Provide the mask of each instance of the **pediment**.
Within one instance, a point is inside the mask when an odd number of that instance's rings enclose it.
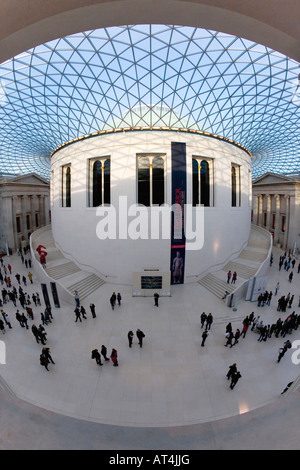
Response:
[[[280,184],[285,183],[283,184],[289,183],[293,183],[296,181],[292,178],[291,178],[281,175],[271,173],[267,173],[253,181],[253,186],[266,185]]]
[[[49,186],[49,182],[38,175],[37,175],[33,173],[32,174],[22,175],[10,178],[5,181],[6,184],[11,184],[30,185],[37,185],[42,186],[40,185]]]

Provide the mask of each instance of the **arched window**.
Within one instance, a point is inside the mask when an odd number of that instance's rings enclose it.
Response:
[[[93,207],[101,206],[102,202],[102,166],[101,161],[97,160],[96,160],[93,165],[93,171],[92,169],[93,175],[92,191],[93,197],[93,204],[92,202]]]
[[[110,204],[110,158],[106,157],[100,157],[95,160],[90,160],[89,187],[89,206],[93,207],[97,207],[104,204]]]
[[[195,206],[199,205],[199,187],[198,168],[198,160],[193,158],[192,161],[192,202],[193,206]]]
[[[66,173],[66,207],[71,207],[71,169],[72,168],[68,167]]]
[[[232,207],[236,207],[237,203],[237,183],[236,168],[233,166],[232,165],[231,172],[231,180],[232,198],[232,204],[231,202]]]
[[[62,207],[71,207],[71,165],[67,165],[62,167],[62,197],[61,199]]]
[[[110,204],[110,159],[106,159],[104,163],[104,189],[104,204]]]
[[[157,205],[161,205],[164,204],[164,159],[161,157],[154,157],[152,163],[152,203]]]
[[[138,170],[138,204],[142,204],[146,206],[156,205],[160,205],[164,204],[165,183],[164,158],[160,156],[149,155],[145,156],[140,155],[137,160]]]
[[[206,160],[202,160],[201,162],[200,169],[200,179],[201,199],[201,204],[207,207],[210,206],[210,183],[209,166],[208,162]]]
[[[146,206],[150,206],[150,161],[148,157],[140,157],[138,160],[138,204],[142,204]]]
[[[232,164],[231,167],[231,198],[232,202],[231,203],[232,207],[237,207],[241,205],[241,184],[240,177],[241,179],[240,166],[238,165]]]
[[[204,159],[200,157],[194,157],[192,160],[192,203],[194,207],[200,204],[206,207],[210,207],[213,203],[213,160],[209,159]]]

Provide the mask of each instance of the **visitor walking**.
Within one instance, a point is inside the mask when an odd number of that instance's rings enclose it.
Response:
[[[202,341],[201,346],[204,347],[205,343],[206,340],[209,334],[209,331],[208,330],[204,330],[204,332],[202,334]]]
[[[229,369],[226,376],[229,381],[233,374],[233,373],[237,372],[237,365],[238,364],[234,363],[230,366],[229,365]]]
[[[239,371],[235,372],[234,371],[231,377],[231,382],[230,387],[232,391],[233,389],[237,383],[240,378],[242,377]]]
[[[50,352],[50,348],[46,347],[45,346],[42,350],[42,353],[46,358],[47,359],[53,364],[55,364],[55,362],[54,362]]]

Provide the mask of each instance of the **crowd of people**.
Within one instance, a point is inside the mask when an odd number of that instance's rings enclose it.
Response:
[[[272,322],[264,322],[260,315],[256,315],[253,311],[242,320],[240,328],[233,329],[232,322],[227,323],[225,330],[225,342],[224,346],[232,348],[239,343],[240,338],[245,338],[248,330],[258,334],[258,342],[265,342],[271,338],[284,338],[288,335],[292,335],[293,331],[297,330],[300,324],[300,315],[294,310],[282,318],[282,315]],[[296,264],[296,259],[286,252],[279,258],[279,272],[283,267],[286,272],[290,271],[287,281],[292,282],[294,271]],[[285,313],[292,308],[294,300],[294,294],[288,293],[278,298],[277,303],[277,312]],[[213,320],[212,314],[207,315],[203,311],[200,317],[200,321],[201,329],[205,328],[202,334],[202,341],[201,346],[204,346],[210,330]],[[257,307],[271,306],[271,302],[273,297],[273,290],[267,290],[257,296]],[[240,371],[237,370],[236,363],[229,367],[227,378],[232,380],[229,388],[233,389],[237,382],[241,377]],[[292,346],[291,341],[287,339],[279,349],[277,361],[279,363],[284,355]],[[227,283],[236,281],[237,276],[235,272],[228,271],[227,276]],[[280,282],[278,281],[274,290],[274,297],[278,295],[280,288]],[[270,260],[270,267],[272,267],[273,261],[273,253]],[[300,272],[300,261],[297,270],[298,275]],[[300,307],[300,294],[299,299],[298,307]]]
[[[12,303],[16,308],[15,317],[21,328],[29,329],[32,321],[31,330],[37,343],[42,345],[42,351],[40,355],[40,364],[48,370],[49,363],[54,364],[49,347],[47,347],[48,334],[45,328],[53,322],[51,307],[42,308],[40,296],[38,292],[27,293],[27,281],[32,285],[31,261],[26,252],[19,251],[19,255],[24,266],[27,271],[27,275],[13,272],[14,271],[10,263],[5,264],[2,257],[0,261],[0,282],[2,286],[2,295],[0,299],[1,316],[0,321],[0,329],[4,335],[7,328],[12,329],[12,322],[4,308],[8,303]],[[294,294],[289,293],[279,296],[280,284],[278,280],[274,290],[274,296],[272,290],[266,291],[258,296],[257,307],[270,307],[273,299],[278,297],[277,304],[277,310],[281,316],[272,322],[264,322],[263,313],[257,315],[253,312],[245,317],[238,328],[233,328],[231,321],[226,325],[225,334],[225,347],[233,348],[239,344],[241,338],[245,339],[249,330],[258,334],[257,342],[265,342],[271,338],[284,338],[297,330],[300,324],[300,316],[294,310],[287,314],[286,313],[293,306]],[[118,367],[118,351],[114,347],[108,357],[106,345],[102,345],[100,351],[94,348],[91,355],[98,365],[103,366],[102,358],[106,361],[112,361],[114,366]],[[201,329],[203,329],[201,346],[204,347],[214,321],[213,314],[202,312],[200,317]],[[88,319],[86,308],[81,304],[78,292],[76,290],[74,295],[75,303],[75,323]],[[285,254],[280,257],[279,271],[283,270],[291,273],[295,273],[296,260]],[[113,311],[116,305],[121,306],[122,294],[113,292],[109,300]],[[279,348],[277,361],[279,363],[291,344],[288,340]],[[241,377],[240,372],[236,370],[228,378],[232,379],[231,388],[232,390]],[[136,334],[139,346],[142,347],[145,334],[138,328]],[[134,333],[130,330],[127,335],[130,349],[133,346]],[[236,282],[237,273],[228,272],[227,281]],[[92,317],[96,319],[96,308],[93,302],[89,306]],[[40,321],[38,321],[37,316],[32,307],[40,310]],[[155,305],[158,306],[158,296],[154,296]]]

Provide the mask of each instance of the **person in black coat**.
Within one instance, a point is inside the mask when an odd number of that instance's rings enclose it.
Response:
[[[129,347],[131,348],[134,335],[132,331],[129,331],[127,337],[128,335]]]
[[[242,377],[239,371],[232,373],[230,388],[233,390],[234,386],[237,384],[238,380]]]
[[[107,349],[104,344],[103,346],[102,344],[101,349],[101,353],[105,360],[105,361],[109,361],[109,358],[107,356]]]
[[[229,369],[228,372],[226,376],[228,380],[230,379],[233,374],[233,373],[237,372],[237,367],[236,363],[233,363],[230,367],[229,365]]]
[[[143,339],[145,336],[145,334],[139,329],[137,329],[136,334],[138,338],[140,347],[142,348],[143,343]]]
[[[94,349],[93,351],[92,349],[92,353],[91,358],[96,360],[97,365],[102,366],[101,357],[100,353],[99,353],[98,349]]]

